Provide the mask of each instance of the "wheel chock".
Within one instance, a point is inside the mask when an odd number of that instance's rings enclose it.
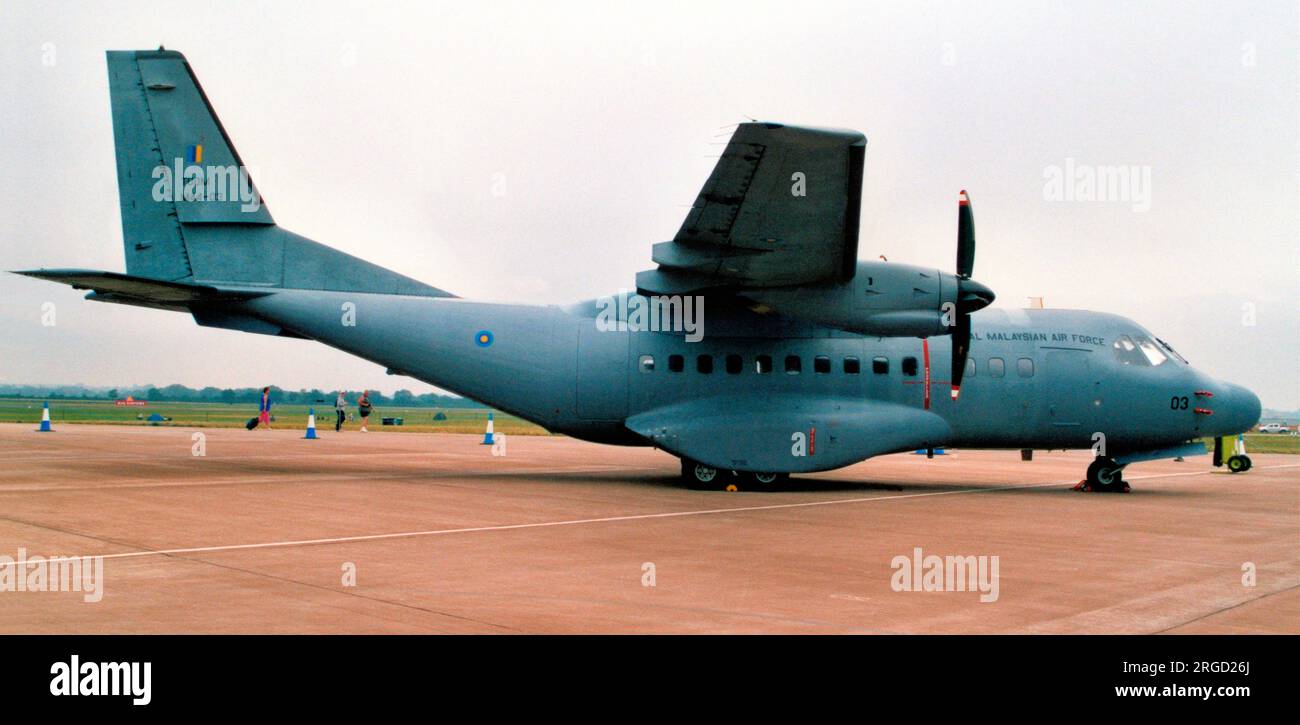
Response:
[[[1087,479],[1083,479],[1072,487],[1071,490],[1081,492],[1130,493],[1131,487],[1127,481],[1122,481],[1117,484],[1113,484],[1109,486],[1103,486],[1095,487],[1090,484]]]

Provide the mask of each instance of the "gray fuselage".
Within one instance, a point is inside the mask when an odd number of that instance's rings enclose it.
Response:
[[[948,383],[949,338],[868,337],[737,309],[709,310],[702,340],[690,343],[683,333],[599,329],[594,302],[565,307],[498,304],[452,299],[281,289],[242,305],[246,312],[296,334],[339,348],[420,380],[494,406],[556,432],[598,442],[646,446],[654,442],[628,428],[629,417],[692,402],[723,401],[728,409],[796,395],[799,400],[864,403],[894,410],[927,410],[947,423],[927,444],[980,448],[1090,448],[1101,433],[1112,451],[1140,451],[1174,445],[1201,436],[1228,435],[1248,429],[1259,417],[1259,400],[1246,389],[1202,374],[1163,346],[1152,358],[1116,344],[1122,340],[1156,340],[1139,325],[1118,315],[1072,310],[984,310],[974,315],[970,360],[959,400],[951,400]],[[760,355],[770,359],[767,372],[760,372]],[[718,435],[745,436],[745,430],[728,430]],[[857,459],[884,451],[870,449]]]

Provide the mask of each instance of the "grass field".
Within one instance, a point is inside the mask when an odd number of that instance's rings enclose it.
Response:
[[[240,427],[257,414],[257,405],[253,403],[226,404],[213,403],[160,402],[141,407],[117,406],[109,400],[50,400],[52,424],[84,423],[130,425],[153,425],[183,427]],[[502,412],[479,408],[471,408],[375,407],[368,426],[370,431],[473,433],[484,433],[488,413],[493,412],[495,431],[507,434],[548,435],[541,427]],[[0,398],[0,422],[21,422],[39,424],[43,400]],[[304,405],[273,405],[273,428],[306,429],[309,406]],[[335,415],[332,404],[315,405],[318,429],[333,429]],[[356,430],[360,425],[354,405],[350,411],[354,419],[345,423],[345,429]],[[383,426],[383,417],[403,417],[402,426]],[[145,421],[154,412],[172,420],[155,424]],[[446,415],[446,420],[433,420],[438,411]]]

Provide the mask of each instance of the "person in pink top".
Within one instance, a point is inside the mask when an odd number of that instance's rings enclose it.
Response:
[[[264,425],[267,430],[271,429],[270,420],[270,410],[272,405],[270,395],[270,387],[263,387],[259,407],[259,425]]]

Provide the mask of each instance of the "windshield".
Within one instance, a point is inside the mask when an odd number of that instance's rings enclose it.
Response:
[[[1114,341],[1113,346],[1116,356],[1122,364],[1146,367],[1153,367],[1161,365],[1177,354],[1165,343],[1141,333],[1122,334]]]

